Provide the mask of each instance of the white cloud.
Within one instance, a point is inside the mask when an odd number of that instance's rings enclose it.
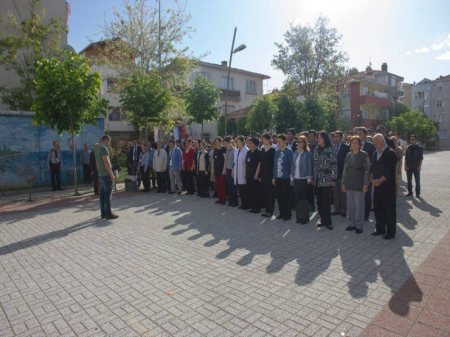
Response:
[[[414,51],[417,53],[424,53],[429,52],[430,49],[425,47],[421,47],[423,48],[417,49]]]
[[[447,51],[447,52],[436,57],[436,60],[439,60],[450,61],[450,51]]]
[[[450,47],[450,34],[446,37],[442,38],[442,40],[435,44],[432,44],[431,48],[434,50],[438,50],[442,49],[447,46]]]
[[[406,56],[412,55],[411,54],[411,52],[409,50],[407,53],[406,51]]]

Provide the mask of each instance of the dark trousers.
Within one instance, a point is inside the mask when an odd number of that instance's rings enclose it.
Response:
[[[290,219],[292,215],[292,208],[290,204],[290,194],[291,192],[290,179],[276,179],[275,190],[276,188],[276,195],[278,203],[280,213],[280,217],[282,217],[285,219]]]
[[[415,189],[416,195],[420,195],[420,187],[421,189],[420,182],[420,172],[416,169],[408,168],[407,171],[407,176],[408,192],[411,193],[412,193],[412,177],[414,174],[415,184]]]
[[[249,198],[246,184],[238,184],[239,198],[240,196],[241,201],[240,208],[244,209],[245,210],[249,209],[249,204],[248,206],[249,200]]]
[[[396,232],[396,207],[395,184],[387,185],[386,186],[374,187],[374,209],[376,224],[375,226],[378,233],[385,233],[389,236],[395,236]]]
[[[113,188],[113,184],[111,180],[110,176],[99,176],[100,188],[100,205],[101,215],[103,216],[107,216],[111,214],[111,202],[113,191],[112,186]]]
[[[251,210],[258,212],[260,212],[263,202],[263,193],[261,184],[258,180],[252,179],[248,179],[247,178],[246,183],[248,190],[249,200],[248,204]]]
[[[86,184],[90,184],[91,182],[90,165],[88,164],[83,164],[83,168],[84,182]]]
[[[314,187],[311,183],[309,186],[308,184],[306,188],[307,190],[307,199],[309,203],[312,210],[316,209],[315,208],[315,202],[314,191]]]
[[[210,178],[209,174],[207,175],[206,176],[205,171],[198,171],[197,177],[197,181],[198,187],[197,185],[198,191],[198,195],[202,197],[209,197],[209,189],[208,181]]]
[[[165,171],[163,172],[156,172],[156,176],[158,188],[159,193],[160,192],[165,192]]]
[[[228,169],[226,170],[227,190],[229,205],[232,206],[237,206],[238,204],[237,188],[235,184],[234,183],[234,179],[231,175],[232,171],[232,169]]]
[[[195,189],[194,186],[194,182],[193,171],[184,171],[185,179],[185,184],[187,184],[182,186],[186,186],[186,191],[189,193],[194,193]]]
[[[220,176],[215,176],[216,190],[218,198],[219,201],[223,203],[226,202],[226,195],[225,180],[225,176],[223,175],[218,175]]]
[[[186,190],[187,188],[187,182],[186,175],[186,171],[182,171],[181,174],[182,186],[183,190]]]
[[[62,189],[61,188],[61,169],[60,164],[50,164],[51,182],[53,191]]]
[[[332,226],[331,213],[331,196],[332,186],[327,186],[325,187],[316,187],[318,210],[321,220],[321,224],[328,226],[328,225]]]
[[[265,201],[265,207],[266,213],[273,214],[275,203],[275,196],[276,192],[275,191],[275,187],[272,182],[272,180],[269,176],[268,178],[263,178],[262,181],[262,185]]]
[[[94,192],[95,194],[99,194],[99,180],[98,173],[94,172],[92,175],[92,177],[94,188]]]
[[[169,167],[166,172],[166,181],[165,179],[166,184],[165,188],[170,191],[171,189],[170,176],[169,171]]]
[[[295,206],[296,213],[296,217],[297,221],[309,221],[309,203],[307,199],[307,179],[294,179]]]
[[[149,170],[145,171],[145,166],[140,166],[140,173],[144,188],[144,191],[149,192],[150,190],[150,183]]]
[[[373,187],[371,183],[370,183],[368,187],[368,190],[366,194],[365,192],[365,212],[364,217],[367,218],[369,217],[372,206],[372,189]]]

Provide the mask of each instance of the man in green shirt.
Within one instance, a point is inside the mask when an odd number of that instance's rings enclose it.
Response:
[[[101,219],[105,219],[109,220],[118,218],[118,215],[112,213],[111,209],[112,189],[115,178],[112,172],[109,153],[107,148],[110,144],[110,136],[104,135],[101,140],[99,144],[95,147],[95,159],[98,172],[98,176],[100,187],[100,201]]]

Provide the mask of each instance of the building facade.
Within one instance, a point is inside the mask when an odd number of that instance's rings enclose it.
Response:
[[[30,18],[30,0],[0,0],[0,16],[8,23],[7,16],[10,13],[14,15],[19,21],[21,19],[26,20]],[[47,16],[45,22],[50,20],[50,18],[59,18],[65,25],[67,22],[69,13],[68,9],[71,6],[64,0],[40,0],[39,2],[40,6],[46,9]],[[7,88],[13,88],[20,85],[20,79],[14,71],[8,71],[3,67],[0,66],[0,86],[4,86]],[[61,41],[62,46],[67,44],[67,34],[63,34]],[[2,105],[0,98],[0,110],[10,108]]]
[[[450,104],[450,75],[445,76],[441,76],[432,82],[430,86],[431,88],[431,116],[434,121],[439,122],[438,137],[439,135],[439,148],[442,150],[450,150],[450,116],[449,112]]]
[[[416,110],[420,111],[426,115],[426,116],[431,117],[431,104],[432,98],[431,91],[432,81],[429,79],[425,78],[418,83],[411,85],[410,105],[409,106],[412,110]]]
[[[404,77],[388,72],[388,65],[384,62],[380,70],[373,70],[369,65],[363,73],[354,68],[350,71],[345,82],[338,84],[336,88],[339,94],[339,118],[344,119],[349,119],[352,126],[364,125],[371,128],[383,123],[389,116],[389,107],[393,106],[402,93],[398,88]]]

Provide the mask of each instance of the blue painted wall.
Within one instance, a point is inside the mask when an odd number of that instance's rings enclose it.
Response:
[[[69,146],[69,135],[65,131],[60,138],[56,131],[40,126],[35,126],[32,122],[32,114],[24,115],[12,113],[10,114],[0,114],[0,190],[6,190],[25,185],[24,180],[17,176],[16,169],[18,164],[31,163],[39,175],[36,185],[50,185],[50,174],[48,170],[47,157],[49,150],[52,149],[52,145],[55,140],[59,141],[63,159],[62,178],[63,183],[73,183],[73,160],[71,148]],[[80,162],[80,153],[84,143],[88,143],[90,150],[95,143],[100,140],[104,133],[104,119],[96,119],[97,125],[88,125],[84,126],[81,133],[75,137],[77,151],[76,156],[78,181],[82,180],[82,166]]]

